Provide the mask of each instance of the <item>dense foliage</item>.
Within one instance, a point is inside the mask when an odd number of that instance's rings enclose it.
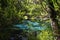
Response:
[[[52,26],[50,25],[51,24],[51,20],[52,18],[57,19],[59,21],[55,23],[58,23],[59,26],[60,26],[59,24],[60,24],[60,0],[0,0],[0,38],[1,38],[1,40],[4,40],[7,39],[8,37],[10,37],[12,31],[13,32],[12,30],[14,29],[10,29],[14,27],[13,25],[15,25],[15,24],[20,24],[23,23],[24,20],[30,20],[31,21],[40,23],[41,26],[45,27],[46,29],[41,31],[37,36],[36,39],[35,39],[35,37],[32,32],[30,32],[28,37],[29,37],[29,40],[56,40],[54,38],[53,32],[54,30],[52,30]],[[49,11],[51,11],[52,8],[54,11],[53,13]],[[51,16],[51,13],[52,13],[52,15],[56,15],[51,17],[50,17]],[[56,14],[54,14],[54,12],[56,12]],[[51,9],[50,8],[51,7]],[[16,29],[16,30],[18,30]],[[32,25],[31,25],[32,26]],[[60,28],[60,27],[59,27]],[[59,31],[60,32],[60,31]],[[32,36],[31,35],[32,35]]]

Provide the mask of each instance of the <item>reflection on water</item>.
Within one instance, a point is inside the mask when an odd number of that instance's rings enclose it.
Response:
[[[46,28],[41,26],[40,26],[38,22],[33,22],[29,21],[25,21],[21,24],[17,24],[13,26],[20,28],[21,29],[26,29],[30,30],[28,29],[36,31],[40,30],[44,30]]]
[[[28,40],[29,39],[29,35],[34,35],[32,36],[36,37],[38,33],[42,30],[45,30],[45,27],[39,26],[41,25],[37,22],[34,22],[26,20],[25,22],[24,20],[22,24],[17,24],[13,26],[16,28],[20,28],[18,29],[23,30],[21,33],[20,30],[18,34],[15,34],[15,36],[10,38],[11,40],[15,40],[17,37],[17,40]],[[19,31],[16,31],[13,33],[17,32]],[[26,29],[26,32],[23,32],[25,31]],[[24,34],[21,34],[22,33]],[[26,35],[26,33],[27,33],[27,34]],[[16,37],[16,35],[17,35],[17,36]]]

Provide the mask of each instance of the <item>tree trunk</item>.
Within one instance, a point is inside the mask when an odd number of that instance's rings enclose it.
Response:
[[[54,36],[56,39],[56,40],[60,40],[60,34],[59,29],[58,20],[56,19],[57,15],[57,12],[55,11],[54,6],[52,1],[48,1],[48,5],[49,9],[48,11],[50,15],[51,23],[52,28]]]

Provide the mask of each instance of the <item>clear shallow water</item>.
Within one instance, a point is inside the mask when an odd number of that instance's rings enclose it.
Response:
[[[28,29],[36,31],[40,30],[44,30],[46,28],[41,26],[40,26],[38,22],[34,22],[30,21],[26,20],[28,21],[23,21],[23,23],[21,24],[17,24],[13,26],[17,27],[21,29],[25,29],[25,30],[27,29],[30,30]]]
[[[26,20],[27,21],[23,21],[23,23],[14,25],[15,28],[24,29],[22,30],[27,30],[27,33],[32,33],[30,32],[34,33],[34,34],[36,37],[38,33],[40,33],[39,29],[40,30],[45,30],[47,28],[40,26],[41,25],[37,22],[34,22]],[[18,37],[19,40],[22,40],[20,39],[25,40],[23,39],[29,40],[27,39],[22,36],[23,38]],[[16,38],[11,37],[11,40],[14,40]],[[19,34],[18,36],[20,36]],[[27,38],[28,38],[28,37],[27,36]]]

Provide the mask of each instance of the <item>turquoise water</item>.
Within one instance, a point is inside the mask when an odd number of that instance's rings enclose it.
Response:
[[[40,30],[44,30],[45,28],[41,26],[40,26],[38,22],[26,21],[25,21],[21,24],[17,24],[13,26],[17,27],[21,29],[24,29],[27,30],[25,29],[37,31]]]

